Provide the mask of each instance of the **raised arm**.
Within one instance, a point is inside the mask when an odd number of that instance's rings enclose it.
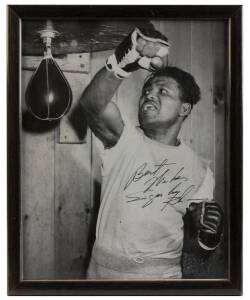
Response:
[[[84,110],[87,117],[88,123],[91,129],[94,133],[103,143],[105,147],[111,147],[116,144],[122,132],[123,128],[123,124],[121,116],[118,108],[115,103],[111,102],[112,98],[122,81],[120,79],[116,78],[113,72],[109,72],[104,66],[95,76],[89,85],[84,92],[80,100],[80,104]]]
[[[136,28],[117,48],[114,53],[108,59],[105,66],[95,76],[84,92],[80,100],[80,105],[84,110],[87,117],[88,123],[91,129],[94,133],[103,143],[105,147],[111,147],[116,144],[120,137],[124,126],[119,109],[111,100],[116,91],[124,78],[129,76],[132,72],[140,68],[145,68],[149,70],[160,68],[164,65],[164,58],[168,52],[168,42],[167,38],[157,31],[153,30],[145,30]]]

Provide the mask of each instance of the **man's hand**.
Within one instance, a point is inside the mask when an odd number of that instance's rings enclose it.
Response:
[[[151,30],[147,30],[140,28],[135,28],[123,41],[116,49],[114,54],[109,57],[106,63],[106,67],[109,71],[113,71],[116,77],[120,79],[124,78],[130,75],[134,71],[140,68],[143,68],[151,71],[157,69],[162,68],[164,64],[164,59],[167,55],[169,50],[169,46],[168,39],[158,31],[150,29]]]
[[[223,222],[224,216],[223,211],[217,202],[212,201],[210,202],[204,202],[201,204],[196,204],[192,203],[189,209],[194,219],[195,223],[198,227],[198,242],[201,247],[206,250],[214,250],[218,245],[220,241],[223,230]]]

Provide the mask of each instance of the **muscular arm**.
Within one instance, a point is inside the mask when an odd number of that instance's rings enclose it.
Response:
[[[113,73],[106,70],[106,68],[102,68],[95,76],[89,85],[85,90],[82,95],[80,100],[80,104],[84,111],[86,115],[89,125],[91,129],[94,133],[103,143],[105,147],[111,147],[115,145],[120,137],[124,126],[119,109],[118,108],[115,103],[111,102],[111,100],[119,86],[121,82],[121,80],[115,77]]]

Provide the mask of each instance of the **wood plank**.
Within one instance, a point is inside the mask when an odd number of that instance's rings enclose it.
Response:
[[[77,73],[89,73],[89,53],[81,53],[77,54],[69,54],[61,58],[54,58],[57,63],[62,71],[64,72]],[[42,56],[23,56],[22,59],[22,69],[25,70],[35,71],[44,57]]]
[[[213,76],[212,78],[213,70],[212,43],[212,21],[193,21],[191,25],[191,72],[194,76],[201,90],[201,101],[195,106],[191,115],[191,122],[192,126],[191,131],[191,138],[193,142],[193,149],[205,158],[212,161],[211,167],[214,171],[214,119],[213,96]]]
[[[91,166],[90,137],[88,133],[86,140],[86,144],[56,144],[55,151],[55,230],[54,234],[55,242],[55,274],[56,278],[65,279],[84,278],[86,267],[86,258],[88,251],[88,230],[89,226],[91,209],[90,204]]]
[[[215,193],[216,200],[223,206],[225,205],[224,197],[225,175],[225,110],[225,106],[227,95],[227,73],[228,69],[227,64],[227,42],[226,44],[227,36],[227,29],[226,22],[221,21],[213,22],[213,42],[214,70],[213,74],[214,90],[215,124],[214,128],[215,132],[215,175],[217,186]]]
[[[80,110],[78,105],[80,96],[89,83],[90,79],[89,74],[65,73],[66,79],[67,79],[72,90],[72,104],[69,112],[61,120],[59,128],[59,135],[58,142],[66,144],[77,144],[86,143],[87,125],[86,120]]]
[[[22,223],[21,226],[22,235],[21,236],[23,279],[54,279],[54,185],[54,130],[41,133],[27,132],[22,129],[21,134],[21,216]],[[22,104],[23,110],[25,109],[24,100],[24,96],[25,90],[32,73],[27,71],[22,71]]]

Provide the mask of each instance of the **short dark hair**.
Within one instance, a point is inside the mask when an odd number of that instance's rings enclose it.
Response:
[[[181,98],[182,102],[186,103],[190,103],[192,107],[200,100],[200,89],[196,82],[194,78],[190,73],[186,72],[181,69],[177,67],[169,66],[166,67],[151,73],[146,79],[145,84],[144,82],[144,87],[148,85],[152,79],[153,80],[156,77],[164,76],[165,77],[170,77],[174,79],[178,84],[181,91]]]

